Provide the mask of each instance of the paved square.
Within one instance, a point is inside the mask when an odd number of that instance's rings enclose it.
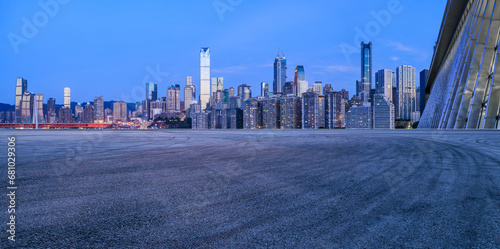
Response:
[[[18,191],[17,246],[44,248],[157,247],[165,248],[208,247],[363,248],[400,247],[467,247],[500,248],[500,131],[327,131],[274,131],[270,130],[248,131],[212,131],[178,130],[173,131],[97,130],[50,131],[46,130],[2,130],[0,148],[6,158],[7,137],[14,134],[17,139],[17,178]],[[7,198],[4,194],[0,201],[3,221],[7,221]],[[6,163],[0,186],[6,194],[7,177]],[[0,245],[3,249],[12,244],[7,241],[7,234],[4,230]]]

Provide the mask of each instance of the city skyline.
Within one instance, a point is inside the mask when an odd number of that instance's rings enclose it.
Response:
[[[106,100],[122,100],[129,103],[138,102],[136,87],[143,89],[144,79],[158,84],[159,97],[166,96],[167,88],[173,84],[184,86],[185,76],[193,76],[193,86],[200,87],[199,70],[199,59],[196,52],[202,46],[210,47],[212,55],[211,66],[211,77],[224,77],[224,88],[247,84],[257,90],[262,82],[273,82],[273,57],[279,47],[286,53],[288,81],[292,81],[295,67],[302,64],[306,72],[306,79],[312,87],[312,82],[319,81],[332,85],[335,90],[347,89],[351,94],[355,92],[354,86],[359,77],[359,51],[346,56],[340,49],[342,44],[350,44],[356,47],[351,40],[356,37],[356,29],[375,20],[373,15],[345,27],[343,32],[332,26],[334,32],[314,31],[319,36],[334,34],[338,39],[316,47],[315,41],[310,44],[291,44],[286,37],[270,42],[263,48],[256,45],[252,52],[242,46],[230,46],[222,48],[219,41],[212,39],[206,43],[198,39],[197,45],[189,44],[177,45],[189,62],[179,59],[159,59],[157,55],[137,57],[137,61],[144,62],[137,70],[121,70],[137,66],[136,60],[126,60],[120,64],[97,69],[98,65],[93,66],[86,64],[80,68],[71,63],[58,70],[45,65],[34,70],[32,64],[40,61],[39,53],[29,48],[35,45],[40,36],[58,22],[57,18],[67,18],[63,11],[74,7],[73,2],[60,6],[58,14],[45,26],[39,29],[37,36],[25,44],[20,44],[18,53],[13,52],[8,39],[5,40],[6,58],[14,61],[1,70],[0,81],[9,82],[18,77],[23,77],[31,82],[29,90],[50,97],[63,100],[62,88],[67,87],[72,89],[71,100],[75,102],[89,102],[96,96],[103,95]],[[427,34],[428,38],[419,49],[427,53],[427,58],[423,59],[403,40],[390,34],[393,29],[404,23],[405,15],[395,14],[391,17],[391,22],[378,35],[372,36],[370,40],[362,39],[366,42],[373,41],[373,71],[384,69],[393,69],[404,64],[409,64],[420,70],[429,67],[431,55],[442,13],[445,3],[441,3],[439,8],[434,7],[428,8],[440,14],[434,19],[435,34]],[[230,12],[225,12],[225,21],[220,21],[214,9],[215,19],[209,24],[226,26],[232,21],[234,26],[244,21],[233,14],[238,11],[243,12],[256,7],[245,2]],[[5,83],[0,98],[1,103],[15,104],[12,94],[15,90],[13,85]],[[367,3],[359,11],[382,13],[388,7],[384,4]],[[400,1],[401,9],[409,16],[413,16],[413,9],[419,7],[413,2]],[[11,18],[0,29],[16,33],[16,18]],[[314,20],[306,20],[300,25],[292,21],[284,24],[284,29],[293,24],[298,28],[304,25],[318,24]],[[15,3],[2,3],[15,9],[9,16],[22,12]],[[320,4],[304,4],[308,11],[317,10]],[[56,66],[66,60],[49,56]],[[75,62],[76,53],[68,53],[67,60]],[[228,56],[228,54],[239,54],[245,51],[246,57]],[[139,45],[134,50],[147,51]],[[91,59],[91,55],[82,57],[83,61]],[[347,8],[353,7],[343,3],[338,5]],[[420,7],[438,4],[424,3]],[[36,12],[39,7],[35,4],[32,9]],[[104,58],[100,60],[116,60],[113,58]],[[162,53],[169,51],[167,45]],[[179,65],[171,65],[179,60]],[[75,79],[85,73],[85,77]],[[258,35],[267,32],[263,29]],[[303,40],[315,40],[311,37]],[[23,67],[19,65],[27,60]],[[68,49],[62,45],[61,50]],[[152,6],[141,6],[146,9]],[[295,6],[295,1],[289,4]],[[105,75],[101,72],[108,70]],[[325,50],[327,44],[330,48]]]

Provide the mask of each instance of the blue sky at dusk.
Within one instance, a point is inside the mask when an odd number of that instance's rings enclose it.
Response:
[[[283,0],[266,1],[262,0],[149,1],[82,1],[72,0],[50,6],[49,11],[38,2],[57,2],[53,0],[35,1],[0,1],[0,46],[1,56],[0,77],[0,102],[14,104],[16,76],[28,79],[28,90],[37,93],[43,93],[46,99],[54,96],[58,104],[62,103],[64,86],[72,89],[72,101],[81,102],[92,101],[95,96],[103,95],[105,100],[122,100],[133,102],[143,100],[145,80],[159,83],[159,96],[166,96],[166,89],[172,84],[179,84],[184,88],[186,76],[192,76],[199,94],[199,47],[210,46],[212,77],[224,77],[224,88],[246,84],[252,86],[253,96],[260,95],[260,82],[273,82],[273,63],[279,47],[283,50],[288,63],[287,78],[292,81],[295,65],[304,65],[307,79],[311,85],[316,81],[331,84],[335,90],[346,89],[353,95],[355,82],[360,79],[360,60],[359,41],[373,41],[373,70],[392,69],[404,64],[415,66],[418,72],[429,67],[447,0],[403,0],[363,1],[313,0],[309,1]],[[37,30],[27,29],[24,19],[29,21]],[[17,39],[18,45],[12,43],[13,37]]]

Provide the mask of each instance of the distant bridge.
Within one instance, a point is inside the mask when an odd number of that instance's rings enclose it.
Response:
[[[112,124],[108,124],[86,123],[39,123],[38,125],[39,129],[104,129],[109,128],[113,125]],[[34,129],[35,127],[35,123],[0,123],[0,128],[23,129]]]

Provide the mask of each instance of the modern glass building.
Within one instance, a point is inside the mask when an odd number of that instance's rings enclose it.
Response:
[[[154,101],[158,100],[158,95],[157,84],[152,82],[148,82],[147,84],[146,82],[146,99],[148,99]]]
[[[425,108],[425,90],[427,83],[427,82],[429,75],[429,70],[427,69],[425,69],[420,72],[420,76],[419,95],[419,111],[420,111],[422,115]]]
[[[301,92],[303,89],[303,87],[301,87],[301,83],[305,81],[305,71],[303,66],[302,65],[298,65],[295,69],[294,82],[294,90],[296,95],[300,97],[301,97],[303,92]],[[307,87],[304,91],[304,92],[307,91]]]
[[[23,95],[27,90],[27,80],[20,77],[18,77],[16,83],[15,105],[15,123],[21,123],[22,121],[22,103]]]
[[[500,67],[499,58],[500,6],[497,1],[489,0],[450,0],[447,4],[431,65],[429,77],[425,89],[426,105],[418,128],[461,129],[500,129],[499,121],[500,95]]]
[[[359,96],[364,102],[368,102],[369,94],[370,90],[372,87],[372,43],[365,44],[363,41],[361,44],[361,77],[362,89],[361,96]]]
[[[264,97],[268,97],[269,89],[269,83],[263,82],[261,84],[261,96]]]
[[[191,104],[193,99],[195,99],[196,93],[196,89],[194,85],[193,84],[193,77],[191,76],[187,76],[186,79],[186,84],[184,88],[184,103],[185,109],[189,108]]]
[[[281,94],[282,88],[286,81],[286,68],[287,70],[286,64],[286,60],[284,56],[280,58],[279,53],[275,59],[274,64],[274,74],[273,89],[273,93],[276,94]]]
[[[205,110],[208,103],[209,103],[211,95],[210,82],[211,77],[210,64],[210,51],[208,47],[202,47],[200,53],[200,102],[202,110]]]
[[[376,87],[375,87],[377,95],[378,94],[382,94],[386,96],[392,103],[393,99],[392,95],[393,79],[393,70],[383,69],[375,73],[375,83]]]

